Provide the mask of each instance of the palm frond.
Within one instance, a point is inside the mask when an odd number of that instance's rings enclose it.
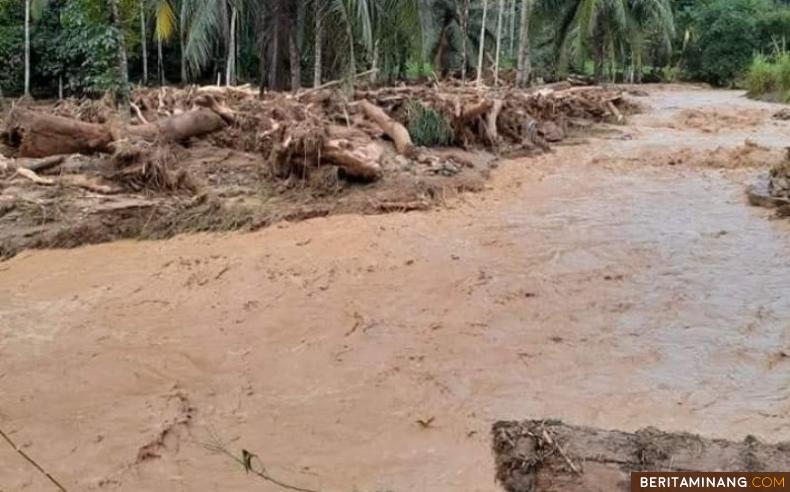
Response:
[[[154,34],[156,38],[161,41],[169,41],[174,34],[177,22],[175,12],[172,5],[169,0],[157,0],[157,1],[154,7],[154,17],[155,25]]]

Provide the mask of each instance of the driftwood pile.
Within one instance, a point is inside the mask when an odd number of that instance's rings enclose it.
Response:
[[[38,170],[57,169],[57,160],[29,161],[71,154],[121,154],[111,159],[116,166],[102,177],[136,189],[148,183],[160,183],[162,192],[187,187],[185,177],[167,174],[178,171],[163,164],[172,151],[155,151],[158,146],[177,146],[195,139],[209,139],[214,146],[259,153],[271,173],[279,177],[306,176],[311,170],[326,165],[337,166],[346,178],[362,181],[375,181],[384,175],[382,156],[393,152],[417,164],[436,165],[436,156],[416,145],[408,129],[414,114],[408,110],[415,104],[429,111],[448,129],[445,145],[461,147],[484,147],[499,152],[545,152],[550,142],[563,140],[567,126],[577,119],[620,121],[628,105],[619,90],[593,86],[581,87],[558,84],[528,91],[507,88],[481,89],[468,86],[408,86],[354,91],[350,97],[335,89],[306,90],[296,94],[258,94],[258,90],[246,86],[232,88],[206,87],[136,89],[132,97],[130,124],[123,124],[107,100],[59,103],[51,113],[23,107],[14,107],[5,123],[4,142],[15,150],[15,159],[5,159],[5,168],[22,169],[22,175],[36,181]]]
[[[529,420],[522,422],[497,422],[493,428],[493,449],[495,457],[497,479],[508,492],[557,492],[630,491],[630,472],[705,472],[722,471],[755,472],[785,470],[790,469],[790,443],[778,444],[765,444],[750,436],[741,442],[707,439],[687,433],[665,433],[651,427],[632,433],[566,425],[558,421]]]

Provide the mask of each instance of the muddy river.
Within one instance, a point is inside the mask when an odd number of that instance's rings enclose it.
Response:
[[[380,216],[336,216],[277,226],[251,234],[184,236],[161,242],[119,242],[70,250],[25,252],[0,265],[0,428],[69,490],[176,491],[278,490],[215,449],[255,452],[274,478],[302,487],[330,491],[496,491],[489,429],[499,419],[556,418],[575,424],[631,431],[647,426],[733,439],[751,434],[772,443],[790,438],[790,224],[744,203],[744,185],[767,169],[760,159],[733,159],[742,146],[772,151],[790,144],[790,123],[771,119],[777,106],[746,100],[741,93],[678,86],[655,88],[639,100],[646,112],[577,145],[566,145],[543,157],[502,163],[484,193],[463,196],[434,211]],[[0,491],[55,490],[31,465],[0,440]]]

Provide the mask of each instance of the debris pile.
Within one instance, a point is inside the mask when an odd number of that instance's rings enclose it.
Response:
[[[332,82],[319,89],[309,89],[293,94],[260,92],[249,86],[230,87],[136,88],[132,94],[129,115],[123,119],[109,98],[82,101],[67,99],[48,106],[20,101],[7,113],[0,138],[0,224],[6,232],[0,236],[0,257],[12,254],[24,247],[78,245],[77,226],[88,242],[125,237],[159,237],[191,230],[223,230],[238,223],[251,228],[285,218],[298,218],[335,213],[379,213],[426,208],[454,192],[480,189],[494,156],[532,155],[549,150],[550,143],[565,139],[569,129],[596,121],[619,122],[631,107],[619,89],[561,84],[524,91],[511,88],[482,88],[460,85],[407,86],[341,91]]]
[[[209,138],[214,146],[259,153],[276,176],[286,178],[292,175],[305,177],[310,170],[326,165],[338,166],[348,178],[372,182],[383,177],[382,157],[388,150],[382,140],[391,141],[397,154],[425,163],[424,147],[416,147],[414,141],[427,146],[456,146],[464,149],[484,147],[498,152],[517,151],[546,151],[549,143],[564,139],[568,125],[576,119],[621,121],[628,106],[620,91],[594,86],[577,87],[561,84],[528,91],[507,88],[487,89],[465,86],[409,86],[356,90],[350,98],[330,89],[303,91],[297,94],[266,94],[261,97],[250,87],[223,88],[210,86],[184,88],[138,89],[134,92],[131,107],[135,123],[124,127],[107,110],[107,101],[75,103],[70,100],[58,103],[51,114],[23,108],[14,109],[9,116],[5,133],[7,141],[18,149],[18,157],[45,157],[61,154],[111,153],[118,140],[181,142],[203,137]]]

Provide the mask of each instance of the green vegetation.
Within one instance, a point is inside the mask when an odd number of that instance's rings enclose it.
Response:
[[[744,84],[750,95],[757,97],[764,97],[779,101],[785,102],[790,101],[790,54],[786,53],[782,53],[772,58],[762,55],[755,56],[744,80]]]
[[[407,110],[408,114],[408,130],[415,144],[428,147],[441,146],[446,146],[452,143],[453,135],[452,127],[440,113],[424,105],[417,101],[413,101],[409,103]]]
[[[753,61],[755,54],[772,54],[790,35],[790,8],[785,0],[115,0],[0,0],[0,90],[5,95],[21,95],[29,88],[34,96],[99,95],[110,89],[122,89],[125,73],[132,83],[151,84],[178,83],[252,83],[276,91],[316,85],[373,70],[372,81],[380,83],[455,78],[493,82],[497,66],[500,78],[525,84],[561,79],[572,72],[610,81],[699,80],[722,86],[736,85],[751,65],[757,79],[767,77],[764,58]],[[112,16],[114,4],[119,12],[117,20]]]

